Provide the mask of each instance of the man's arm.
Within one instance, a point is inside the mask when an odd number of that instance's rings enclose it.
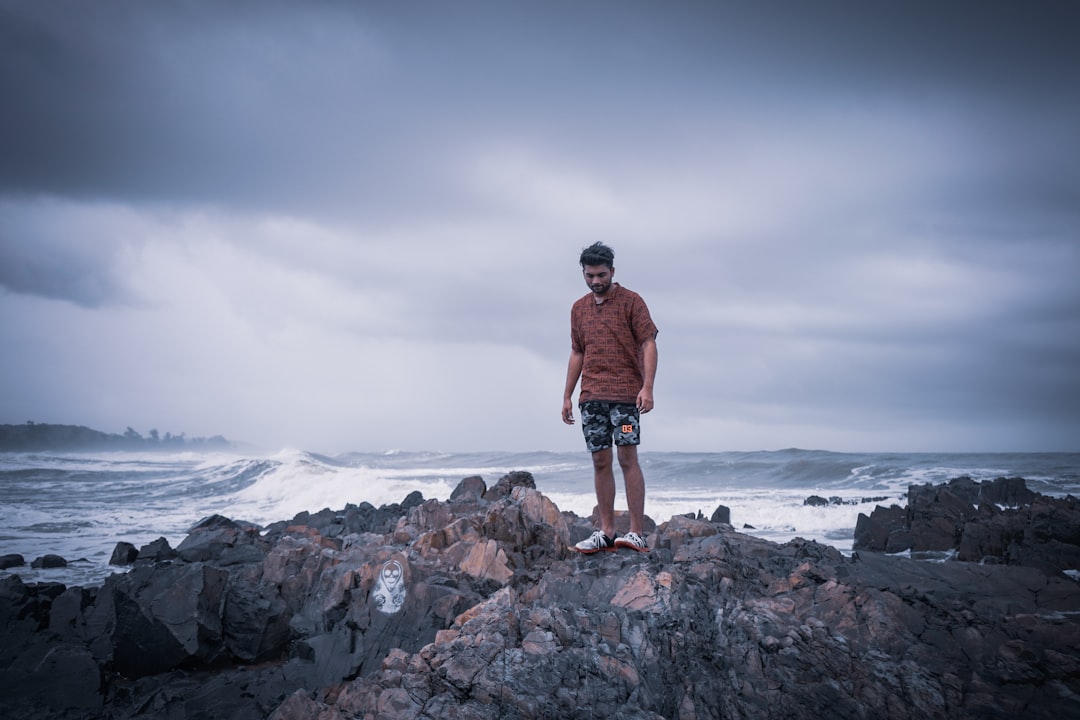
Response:
[[[655,338],[649,338],[642,343],[643,363],[643,385],[637,397],[637,406],[640,412],[646,413],[652,410],[654,406],[653,388],[657,366],[658,353]]]
[[[572,396],[583,369],[584,353],[572,350],[569,358],[562,411],[562,418],[564,423],[572,425],[574,422]]]

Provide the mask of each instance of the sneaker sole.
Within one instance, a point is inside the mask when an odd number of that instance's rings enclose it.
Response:
[[[640,547],[631,543],[621,543],[621,545],[619,541],[616,541],[614,549],[628,549],[633,550],[639,552],[648,552],[650,548],[646,547]]]
[[[594,554],[598,552],[612,552],[616,550],[616,547],[611,547],[588,549],[581,549],[576,547],[572,547],[573,550],[579,553],[584,554]]]

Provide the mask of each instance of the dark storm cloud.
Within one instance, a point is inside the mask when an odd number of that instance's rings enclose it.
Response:
[[[275,189],[281,195],[311,179],[312,164],[326,160],[334,148],[322,142],[329,134],[350,141],[337,124],[343,109],[332,106],[336,95],[353,106],[357,99],[332,78],[345,72],[358,86],[366,78],[364,34],[356,33],[348,43],[327,10],[308,22],[303,14],[283,13],[274,5],[180,3],[157,6],[125,2],[96,5],[66,3],[7,6],[3,23],[3,91],[16,110],[4,114],[5,155],[10,158],[0,179],[7,190],[79,196],[141,198],[179,202],[243,201]],[[379,153],[364,157],[362,137],[372,135],[376,122],[356,123],[352,159],[369,161]]]
[[[1078,7],[1075,3],[649,2],[550,3],[0,2],[0,287],[0,318],[25,347],[5,358],[6,375],[26,377],[17,422],[47,400],[57,407],[139,406],[185,409],[211,384],[230,414],[303,420],[304,411],[277,412],[264,388],[280,388],[298,409],[336,398],[341,427],[360,422],[355,405],[378,408],[388,429],[403,397],[392,377],[486,418],[464,376],[491,391],[557,395],[565,368],[568,303],[585,292],[575,261],[580,248],[599,238],[616,246],[619,280],[648,297],[661,328],[663,427],[675,444],[714,443],[720,435],[683,432],[725,418],[776,429],[774,435],[746,433],[747,446],[809,444],[814,436],[835,447],[871,429],[876,447],[948,447],[954,436],[933,428],[963,428],[979,447],[995,447],[1019,427],[1031,436],[1011,447],[1065,447],[1080,428],[1080,291],[1075,280],[1080,232],[1080,93],[1076,89]],[[78,375],[50,343],[58,334],[83,340],[109,381],[54,391],[54,378]],[[32,382],[44,356],[54,365],[49,378]],[[155,382],[150,367],[164,367],[176,385]]]
[[[932,9],[908,4],[882,7],[851,3],[785,3],[752,9],[711,3],[590,5],[420,4],[275,3],[7,2],[0,11],[0,90],[8,109],[0,116],[1,188],[8,192],[280,206],[402,207],[406,196],[448,206],[464,201],[439,169],[461,145],[513,126],[516,132],[565,142],[633,171],[649,163],[651,136],[760,114],[797,111],[803,103],[876,102],[893,94],[985,98],[981,108],[992,113],[1020,101],[1031,105],[1032,115],[1020,110],[1011,131],[1042,136],[1037,105],[1060,91],[1077,56],[1068,28],[1076,13],[1065,3],[959,3]],[[1054,97],[1054,111],[1076,114],[1076,102]],[[693,161],[691,146],[671,160]]]

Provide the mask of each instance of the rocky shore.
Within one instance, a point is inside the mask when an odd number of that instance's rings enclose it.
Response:
[[[411,495],[398,505],[323,510],[263,529],[221,516],[205,519],[174,549],[162,540],[139,549],[119,543],[113,562],[132,566],[92,589],[0,578],[0,716],[11,720],[65,718],[208,718],[298,720],[453,718],[591,718],[704,720],[711,718],[1080,718],[1080,583],[1066,572],[1080,570],[1080,520],[1076,500],[1042,498],[1009,481],[1012,502],[1005,508],[976,482],[912,488],[907,509],[882,508],[860,519],[853,556],[801,539],[780,545],[738,533],[716,512],[712,518],[674,517],[649,531],[651,551],[579,555],[568,548],[592,529],[591,521],[558,510],[525,473],[511,473],[490,487],[479,477],[465,478],[446,502]],[[903,550],[948,552],[952,560],[932,563],[883,553]]]

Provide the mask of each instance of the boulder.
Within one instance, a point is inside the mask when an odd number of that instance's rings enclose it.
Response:
[[[228,572],[202,563],[136,567],[126,574],[113,575],[106,579],[100,594],[109,596],[112,611],[111,654],[112,667],[123,677],[133,678],[162,673],[180,667],[210,667],[226,657],[221,609],[224,601]]]
[[[178,557],[176,552],[170,545],[167,539],[163,537],[160,537],[155,540],[141,547],[138,552],[135,562],[145,565],[166,562],[170,561]]]
[[[131,564],[138,558],[138,551],[132,543],[120,541],[116,545],[110,558],[109,565],[126,566]]]
[[[731,524],[731,510],[726,506],[722,505],[718,505],[711,516],[710,521],[714,523],[729,525]]]
[[[239,523],[219,515],[215,515],[198,523],[176,549],[177,556],[187,562],[194,562],[212,560],[218,565],[224,566],[236,564],[260,562],[266,554],[257,527]]]
[[[859,550],[898,552],[910,548],[909,528],[906,509],[896,505],[887,507],[877,506],[869,516],[863,513],[858,514],[854,535],[853,548]]]
[[[469,501],[474,502],[483,498],[487,490],[486,484],[481,476],[471,476],[463,479],[454,490],[449,498],[451,502],[458,502]]]
[[[47,554],[32,560],[31,567],[38,569],[60,568],[67,567],[68,563],[66,559],[56,554]]]

